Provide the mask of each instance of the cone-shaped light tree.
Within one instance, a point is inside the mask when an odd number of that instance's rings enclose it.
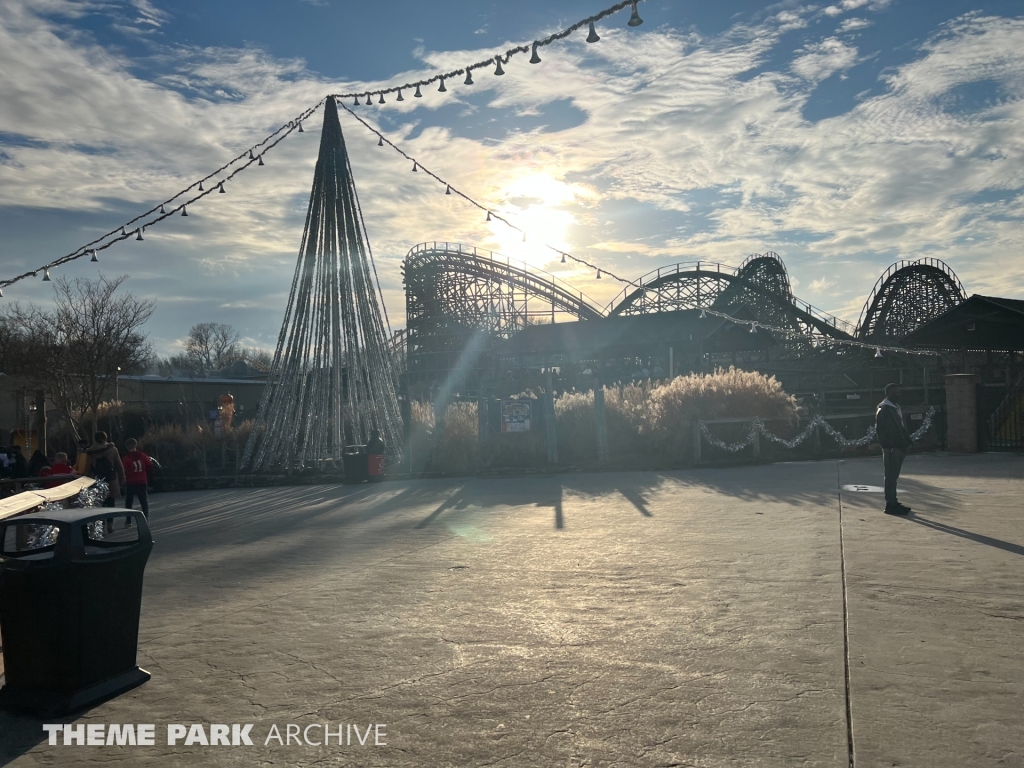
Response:
[[[402,430],[396,391],[396,375],[388,348],[376,273],[334,99],[327,98],[320,147],[299,256],[273,362],[256,421],[242,461],[255,470],[298,469],[340,460],[345,444],[366,443],[371,429],[378,428],[390,454],[400,450]]]

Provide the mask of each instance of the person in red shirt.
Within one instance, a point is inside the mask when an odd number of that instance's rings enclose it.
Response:
[[[76,475],[75,471],[68,463],[68,458],[66,453],[62,452],[57,452],[54,458],[54,463],[48,469],[47,475]],[[65,480],[51,481],[44,484],[44,488],[50,488],[58,486],[69,481]]]
[[[147,487],[153,463],[151,458],[145,453],[138,449],[138,442],[134,439],[128,439],[125,444],[127,452],[122,459],[126,480],[125,507],[132,510],[135,496],[138,496],[142,512],[147,519],[149,513]]]

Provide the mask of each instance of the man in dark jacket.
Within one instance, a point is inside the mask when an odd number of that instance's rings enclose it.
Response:
[[[876,438],[882,448],[884,464],[884,482],[886,506],[885,514],[907,515],[912,509],[899,503],[897,497],[897,482],[904,459],[912,444],[910,435],[906,428],[899,404],[901,397],[899,385],[892,383],[885,386],[885,398],[876,408]]]

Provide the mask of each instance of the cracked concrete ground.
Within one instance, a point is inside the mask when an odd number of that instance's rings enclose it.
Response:
[[[1024,740],[1019,704],[1024,688],[1024,602],[1020,589],[1024,560],[1024,456],[910,456],[900,494],[916,511],[909,520],[883,516],[881,494],[839,490],[844,485],[881,485],[881,459],[677,471],[412,481],[357,488],[307,487],[176,493],[153,497],[155,548],[146,573],[139,662],[154,675],[149,683],[80,715],[76,723],[156,723],[158,747],[50,747],[37,721],[0,713],[0,765],[255,766],[844,766],[849,765],[840,528],[842,510],[849,617],[850,699],[856,766],[1021,766]],[[386,746],[281,746],[263,743],[270,726],[386,723]],[[167,723],[253,723],[254,747],[165,746]]]

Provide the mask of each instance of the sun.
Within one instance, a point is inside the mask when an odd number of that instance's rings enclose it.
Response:
[[[568,231],[576,222],[575,215],[561,206],[575,201],[580,195],[579,191],[572,185],[559,180],[544,172],[528,171],[514,179],[501,191],[505,203],[496,211],[511,223],[525,231],[525,240],[521,233],[497,221],[492,221],[488,226],[498,252],[536,268],[542,268],[558,257],[547,245],[570,252],[572,245],[568,240]]]

